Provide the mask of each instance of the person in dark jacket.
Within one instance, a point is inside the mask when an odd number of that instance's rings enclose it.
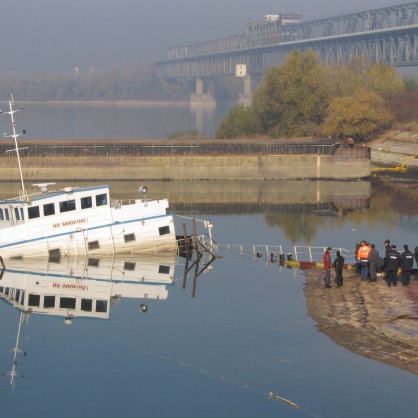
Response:
[[[416,247],[415,248],[414,253],[414,257],[417,265],[418,267],[418,246]]]
[[[336,283],[337,287],[339,287],[343,285],[343,274],[342,276],[345,258],[341,255],[341,253],[338,249],[336,252],[336,258],[333,263],[334,268],[336,273]]]
[[[325,288],[330,288],[332,287],[330,283],[331,281],[330,274],[330,270],[332,266],[331,262],[331,258],[332,248],[328,247],[324,254],[323,259],[325,274],[324,280],[325,282]]]
[[[413,259],[414,261],[413,253],[409,250],[408,245],[404,245],[404,251],[401,256],[402,260],[402,283],[405,287],[406,286],[410,284],[410,278],[411,272],[413,265]]]
[[[361,270],[361,264],[357,259],[357,255],[359,250],[362,245],[360,241],[356,243],[355,250],[355,256],[357,261],[356,262],[356,271],[360,276]]]
[[[385,272],[387,272],[386,265],[386,259],[388,255],[388,254],[391,250],[391,244],[389,239],[388,239],[384,241],[385,251],[384,263],[384,267],[383,268]],[[387,279],[387,276],[386,277]]]
[[[386,263],[387,279],[387,284],[389,287],[393,285],[393,286],[397,286],[397,278],[398,270],[402,264],[402,259],[400,253],[396,250],[396,245],[391,245],[391,251],[387,255],[385,259]]]
[[[377,280],[377,266],[379,259],[379,252],[375,249],[375,244],[371,244],[371,250],[368,256],[369,270],[370,280],[369,278],[368,282],[376,282]]]

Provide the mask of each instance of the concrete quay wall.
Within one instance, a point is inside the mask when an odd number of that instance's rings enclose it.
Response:
[[[53,156],[37,157],[29,156],[21,158],[24,181],[97,180],[243,180],[247,179],[258,180],[297,179],[332,179],[345,180],[365,178],[370,175],[371,165],[370,158],[358,158],[354,155],[337,153],[333,155],[258,155],[198,156],[123,156],[91,157],[81,156],[75,157]],[[15,180],[19,178],[16,159],[12,157],[0,157],[0,180],[5,181]]]

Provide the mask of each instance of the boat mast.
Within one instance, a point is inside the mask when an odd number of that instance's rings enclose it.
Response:
[[[10,350],[13,354],[13,361],[12,368],[9,373],[7,373],[10,377],[10,384],[14,390],[15,382],[15,378],[19,376],[19,373],[17,369],[18,362],[17,359],[18,354],[23,353],[23,351],[20,347],[20,343],[22,331],[22,325],[28,322],[28,317],[26,312],[21,311],[19,321],[17,334],[16,338],[15,347]],[[26,353],[23,354],[26,356]],[[23,377],[23,374],[20,375]]]
[[[2,113],[9,114],[11,119],[13,132],[11,135],[3,134],[3,137],[10,137],[14,139],[15,149],[7,151],[8,152],[15,151],[17,156],[18,163],[20,176],[21,185],[21,189],[20,196],[23,201],[27,198],[27,192],[25,188],[24,183],[21,164],[20,157],[19,149],[17,141],[17,138],[23,134],[16,134],[16,122],[14,118],[14,113],[18,112],[18,111],[23,109],[23,106],[15,110],[13,108],[14,100],[12,94],[9,103],[9,112],[0,112]]]

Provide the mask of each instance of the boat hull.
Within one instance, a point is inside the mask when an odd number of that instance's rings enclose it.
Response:
[[[123,222],[119,221],[101,225],[74,227],[52,233],[0,245],[0,254],[4,259],[36,257],[53,257],[87,255],[134,254],[154,254],[167,251],[175,251],[177,248],[173,216],[168,214],[147,219],[131,219]]]

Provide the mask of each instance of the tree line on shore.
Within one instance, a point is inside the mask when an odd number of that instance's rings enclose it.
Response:
[[[408,122],[417,120],[418,110],[418,91],[416,82],[412,80],[402,80],[395,69],[381,63],[372,63],[361,57],[355,57],[346,65],[337,68],[321,65],[317,56],[311,49],[305,52],[297,51],[290,53],[282,66],[269,68],[262,83],[254,93],[251,106],[240,105],[233,108],[221,123],[217,132],[217,138],[268,137],[295,137],[318,136],[351,137],[357,141],[367,141],[398,122]]]
[[[321,65],[317,56],[311,49],[305,52],[297,51],[290,53],[282,66],[270,68],[254,94],[251,106],[234,106],[219,126],[217,132],[217,138],[329,136],[340,137],[350,136],[359,141],[368,141],[399,122],[417,122],[418,108],[418,86],[416,80],[402,80],[396,70],[384,64],[367,62],[363,57],[355,57],[346,65],[338,68]],[[0,75],[0,98],[6,101],[12,92],[19,101],[163,101],[171,102],[188,101],[195,88],[195,79],[169,81],[158,78],[155,66],[151,63],[129,65],[106,70],[92,70],[85,74]],[[218,101],[235,100],[242,89],[242,81],[235,77],[216,77],[209,89]]]
[[[151,62],[144,64],[135,64],[104,70],[92,70],[85,74],[51,74],[17,75],[0,75],[0,98],[6,101],[12,91],[16,98],[22,101],[87,101],[148,100],[177,101],[188,100],[190,93],[195,88],[191,81],[168,82],[158,78],[155,67]]]
[[[21,101],[146,101],[189,102],[190,94],[195,92],[195,79],[164,80],[157,77],[157,72],[153,63],[144,64],[134,64],[103,70],[92,69],[86,73],[49,74],[44,73],[29,75],[0,75],[0,100],[8,100],[11,92]],[[233,77],[218,77],[210,84],[210,90],[217,100],[222,101],[234,100],[238,95],[241,89],[241,81]]]

